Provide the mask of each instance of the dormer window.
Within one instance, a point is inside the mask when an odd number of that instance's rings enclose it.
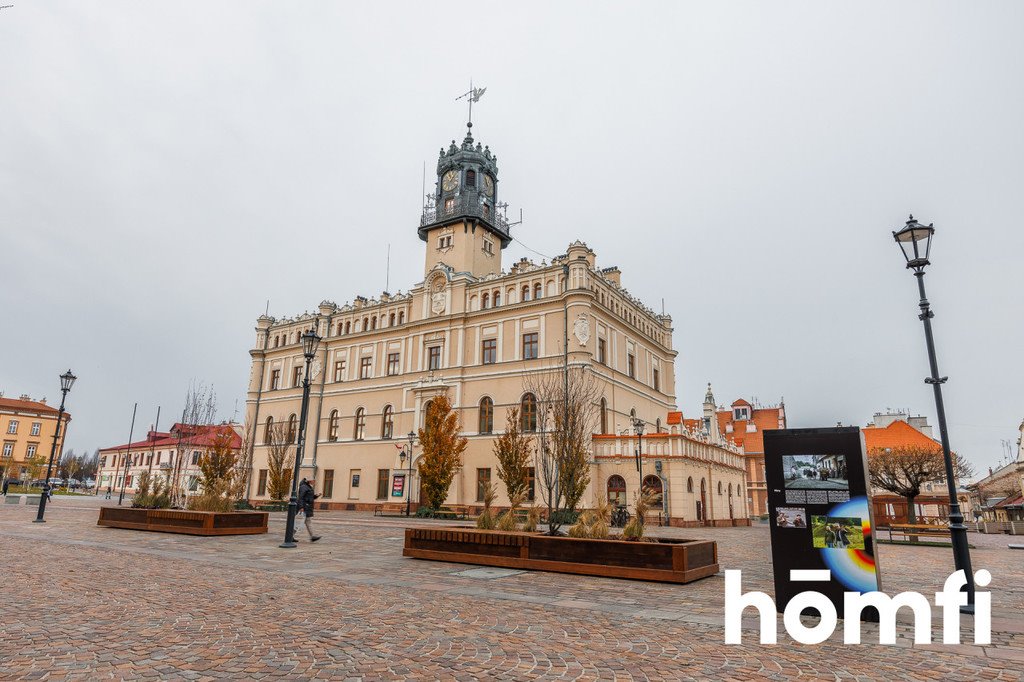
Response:
[[[452,248],[452,235],[445,235],[438,238],[438,248],[441,249]]]
[[[494,255],[493,242],[490,240],[485,238],[483,241],[483,246],[482,248],[483,252],[489,255]]]
[[[750,417],[749,412],[749,408],[745,407],[735,407],[734,410],[734,420],[748,420]]]
[[[476,174],[474,170],[466,170],[466,186],[471,189],[475,189],[476,185]]]

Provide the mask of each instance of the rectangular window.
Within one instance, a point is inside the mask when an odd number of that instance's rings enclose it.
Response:
[[[493,255],[494,251],[493,250],[493,244],[490,240],[484,239],[483,242],[483,252],[489,255]]]
[[[329,499],[333,497],[334,474],[334,470],[325,470],[324,475],[322,497]]]
[[[198,465],[200,456],[200,451],[193,451],[192,455],[192,459],[191,461],[192,465]]]
[[[627,354],[627,372],[629,377],[635,378],[635,356],[632,354]]]
[[[428,370],[437,370],[441,368],[441,346],[432,346],[428,348]]]
[[[17,432],[19,422],[16,420],[10,420],[9,423],[7,433],[10,434],[16,434]]]
[[[280,388],[280,369],[276,369],[271,372],[270,390],[276,390]]]
[[[377,500],[382,500],[387,499],[388,494],[390,471],[389,469],[379,469],[378,472],[377,495]]]
[[[343,381],[345,366],[345,360],[335,361],[334,372],[334,382],[339,382]]]
[[[598,338],[597,343],[597,361],[601,364],[607,364],[606,359],[606,341],[602,338]]]
[[[491,475],[491,468],[477,468],[477,502],[483,502],[485,493],[490,485]]]
[[[659,370],[656,368],[652,370],[653,372],[653,389],[656,391],[660,391],[660,381]]]
[[[36,436],[40,435],[41,427],[41,422],[33,422],[31,429],[31,435]]]
[[[366,379],[371,378],[372,370],[372,357],[364,357],[360,359],[360,379]]]
[[[28,444],[26,452],[26,459],[30,459],[34,458],[37,452],[37,444]]]
[[[387,368],[387,375],[392,376],[399,374],[400,364],[400,354],[396,352],[388,353]]]
[[[523,348],[523,360],[536,359],[539,355],[539,334],[535,332],[533,333],[523,334],[522,340]]]
[[[5,442],[3,445],[3,449],[2,454],[4,458],[9,458],[13,456],[14,442]]]
[[[482,341],[482,364],[492,364],[496,363],[497,354],[496,349],[496,339],[486,339]]]
[[[261,497],[266,495],[267,487],[268,469],[261,469],[259,472],[258,482],[257,495]]]
[[[293,368],[293,387],[298,387],[301,385],[302,377],[302,366]]]

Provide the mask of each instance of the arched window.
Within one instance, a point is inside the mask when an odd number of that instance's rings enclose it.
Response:
[[[294,413],[289,416],[287,431],[287,443],[294,443],[296,439],[297,427],[297,418]]]
[[[382,430],[381,437],[384,439],[392,439],[394,430],[393,409],[391,405],[386,405],[383,410],[382,425]]]
[[[493,293],[493,307],[497,307],[501,305],[501,293],[499,289]]]
[[[377,317],[373,315],[371,322],[371,329],[375,330],[377,327]]]
[[[489,293],[483,293],[482,298],[481,309],[487,309],[489,306]]]
[[[404,323],[404,311],[399,311],[398,316],[398,323],[400,324]]]
[[[541,283],[539,282],[534,285],[533,296],[534,299],[538,299],[542,298],[542,292],[543,288]]]
[[[475,170],[466,170],[466,186],[471,189],[475,189],[476,185],[476,175]]]
[[[424,404],[422,409],[421,428],[426,429],[427,427],[427,418],[431,406],[433,401],[428,399]]]
[[[521,293],[521,301],[526,301],[530,300],[530,288],[528,284],[522,286]]]
[[[702,477],[700,484],[700,490],[702,494],[706,491],[705,479],[703,478]]]
[[[514,287],[509,287],[506,292],[506,301],[510,304],[514,303],[515,290]]]
[[[631,425],[632,427],[632,423],[636,418],[636,412],[635,408],[631,408],[630,413],[630,419]]]
[[[656,422],[656,433],[660,433],[662,432],[662,428],[661,419],[657,417]]]
[[[608,434],[607,413],[607,403],[606,399],[602,397],[600,404],[600,434]]]
[[[730,482],[728,486],[728,493],[729,497],[732,497],[733,493],[733,484]]]
[[[279,336],[275,336],[274,342],[274,346],[275,348],[279,347],[280,341],[280,336],[278,335]]]
[[[338,440],[339,415],[337,410],[332,410],[329,417],[329,421],[328,440],[333,442]]]
[[[693,485],[693,481],[692,477],[688,477],[687,484],[687,491],[688,493],[692,493],[694,492]]]
[[[522,431],[532,432],[537,430],[537,402],[533,393],[526,393],[522,398],[520,407],[521,427]]]
[[[351,330],[351,321],[346,321],[345,324],[345,334],[349,334]]]
[[[626,485],[624,478],[619,475],[611,475],[607,482],[607,498],[610,505],[617,506],[625,506],[627,502]]]
[[[656,495],[656,499],[652,502],[651,507],[653,509],[662,509],[663,507],[662,482],[659,476],[653,475],[647,475],[643,481],[643,489],[651,492]]]
[[[272,445],[272,437],[274,424],[272,416],[266,418],[265,426],[264,445]]]
[[[395,325],[395,314],[393,311],[389,316],[389,327]]]
[[[361,407],[357,409],[355,414],[354,429],[354,439],[358,441],[364,440],[365,434],[365,409]]]
[[[479,433],[492,433],[493,429],[493,401],[490,397],[485,397],[480,400],[479,407]]]
[[[717,485],[717,493],[718,495],[722,495],[723,491],[722,481],[719,481]]]

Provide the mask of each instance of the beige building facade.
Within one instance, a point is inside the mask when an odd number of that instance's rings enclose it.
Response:
[[[45,400],[37,401],[24,394],[17,399],[0,397],[0,436],[0,473],[11,481],[27,481],[31,478],[45,478],[46,467],[53,445],[59,408],[48,405]],[[68,412],[64,412],[56,450],[55,461],[62,453],[66,433],[71,417]]]
[[[534,378],[583,367],[599,387],[594,413],[591,484],[581,503],[589,508],[603,495],[631,502],[640,480],[633,458],[632,416],[645,421],[644,475],[656,478],[664,492],[663,514],[679,523],[728,519],[728,489],[735,490],[733,514],[744,518],[742,457],[733,446],[714,443],[666,421],[676,405],[672,318],[654,312],[623,288],[617,267],[598,267],[596,253],[578,240],[549,263],[521,260],[503,269],[502,252],[511,240],[508,224],[498,210],[497,158],[467,134],[461,145],[440,150],[435,191],[421,218],[417,234],[425,244],[424,277],[407,292],[357,299],[344,305],[323,301],[315,313],[282,320],[263,315],[257,322],[246,408],[247,429],[254,434],[252,501],[265,501],[270,434],[281,423],[293,434],[301,407],[304,361],[299,335],[311,328],[323,338],[313,368],[303,471],[317,471],[317,487],[327,508],[369,509],[383,502],[419,502],[418,446],[410,459],[401,457],[409,448],[408,435],[422,428],[427,402],[445,392],[459,415],[469,445],[448,497],[450,504],[478,505],[484,482],[497,482],[493,442],[505,427],[507,410],[516,407],[527,413],[523,425],[535,428],[536,397],[528,390]],[[708,500],[697,514],[700,479],[705,480],[705,497],[723,483],[723,501]],[[500,485],[499,506],[508,504]],[[688,479],[695,491],[686,494]]]

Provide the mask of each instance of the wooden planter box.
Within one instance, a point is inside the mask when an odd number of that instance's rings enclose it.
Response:
[[[251,511],[221,512],[189,511],[185,510],[102,507],[97,525],[118,528],[208,536],[263,534],[268,532],[268,513]]]
[[[414,558],[521,569],[529,569],[608,577],[680,583],[686,583],[716,574],[719,570],[717,559],[717,543],[705,540],[661,540],[654,542],[584,539],[517,532],[484,531],[473,529],[433,528],[406,528],[403,556]]]

